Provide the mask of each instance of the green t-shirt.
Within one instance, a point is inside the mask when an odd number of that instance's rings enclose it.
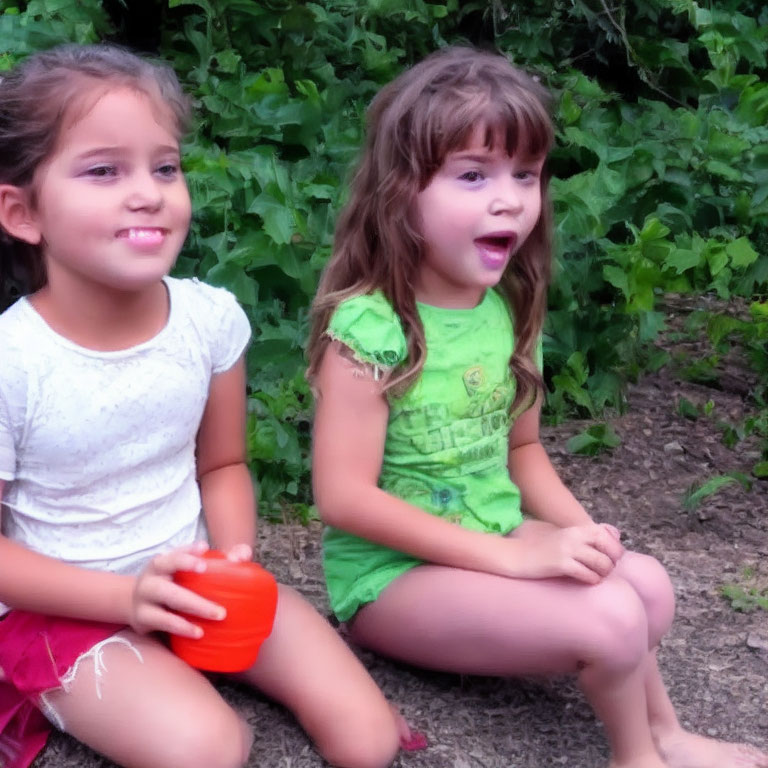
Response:
[[[522,522],[519,490],[509,477],[507,466],[510,408],[516,390],[508,365],[514,345],[512,319],[504,299],[494,290],[487,290],[481,303],[473,309],[447,309],[417,304],[426,337],[427,357],[419,379],[403,396],[389,398],[389,417],[379,486],[386,491],[429,512],[473,530],[506,534]],[[392,580],[422,561],[329,526],[324,535],[324,569],[332,609],[340,621],[348,620],[362,604],[373,601]],[[357,359],[382,368],[394,367],[406,359],[406,341],[399,319],[381,292],[349,299],[338,307],[329,324],[328,334],[350,348]]]

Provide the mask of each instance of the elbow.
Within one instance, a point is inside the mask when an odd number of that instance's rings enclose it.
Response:
[[[365,494],[365,489],[358,486],[354,486],[342,480],[332,482],[314,483],[313,488],[314,502],[321,520],[324,524],[341,529],[348,529],[350,518],[359,510]]]
[[[342,527],[341,521],[343,520],[344,515],[342,514],[343,504],[336,494],[326,489],[321,490],[315,487],[314,492],[314,501],[319,517],[324,524],[335,527]]]

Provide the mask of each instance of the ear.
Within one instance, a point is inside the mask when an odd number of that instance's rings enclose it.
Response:
[[[7,184],[0,184],[0,225],[7,233],[16,238],[32,245],[40,244],[42,236],[30,199],[28,191],[20,187]]]

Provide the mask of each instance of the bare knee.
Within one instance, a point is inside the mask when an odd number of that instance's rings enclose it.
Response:
[[[632,669],[640,663],[647,653],[648,626],[644,606],[634,589],[626,582],[621,579],[607,579],[593,589],[589,616],[584,618],[588,623],[587,651],[583,662],[617,671]]]
[[[253,740],[252,732],[245,721],[231,709],[227,710],[203,722],[190,723],[182,737],[177,739],[175,744],[170,747],[166,765],[188,768],[241,768],[246,764]]]
[[[318,739],[317,748],[327,762],[338,768],[385,768],[392,763],[399,749],[399,735],[391,711],[366,718],[358,718],[357,722],[338,723],[332,732],[325,734],[324,738]]]
[[[644,605],[649,629],[649,647],[655,647],[671,627],[675,610],[675,601],[674,590],[665,568],[653,557],[633,552],[627,552],[622,558],[617,566],[618,574],[632,585]]]

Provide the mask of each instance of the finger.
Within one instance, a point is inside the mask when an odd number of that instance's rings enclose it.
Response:
[[[204,543],[196,543],[187,547],[177,549],[158,555],[151,560],[149,568],[155,574],[170,576],[177,571],[190,571],[201,572],[206,569],[206,561],[200,556],[206,551],[207,547]]]
[[[204,633],[201,628],[183,616],[168,611],[156,605],[147,605],[137,616],[145,632],[160,631],[194,639],[200,639]]]
[[[570,560],[564,569],[564,575],[580,582],[592,585],[598,584],[602,580],[602,576],[592,569],[577,560]]]
[[[156,578],[151,580],[146,580],[139,592],[140,603],[161,606],[173,611],[184,613],[212,620],[221,620],[227,615],[224,607],[186,588],[165,579]]]
[[[597,530],[594,537],[590,538],[589,543],[602,553],[610,558],[614,565],[624,553],[623,545],[616,538],[613,534],[608,531],[602,526],[598,526]]]
[[[589,547],[585,547],[576,557],[579,562],[597,574],[602,578],[608,575],[613,569],[615,565],[612,559],[597,549]]]
[[[621,541],[621,533],[619,529],[613,525],[608,523],[604,523],[600,525],[611,534],[616,540]]]
[[[245,543],[240,543],[229,549],[226,554],[227,560],[234,562],[247,562],[253,560],[253,548],[249,545]]]

